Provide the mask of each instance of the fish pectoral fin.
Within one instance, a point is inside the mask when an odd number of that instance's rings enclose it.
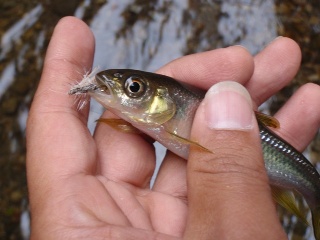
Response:
[[[99,119],[95,121],[102,123],[103,123],[108,125],[114,129],[118,131],[127,133],[140,134],[141,132],[141,131],[133,126],[133,125],[126,121],[122,119],[110,118],[99,118]]]
[[[276,128],[280,128],[280,124],[278,120],[274,117],[268,115],[257,111],[255,111],[255,115],[258,121],[259,121],[264,125],[268,127]]]
[[[304,224],[309,225],[310,225],[302,211],[296,202],[295,198],[292,192],[287,190],[282,189],[277,187],[271,186],[272,192],[272,196],[275,201],[281,206],[291,213],[298,217]]]
[[[178,135],[179,134],[176,134],[167,130],[166,131],[167,133],[171,135],[171,136],[175,138],[180,142],[184,144],[188,144],[197,148],[204,151],[211,153],[213,153],[212,151],[196,142],[191,140]]]

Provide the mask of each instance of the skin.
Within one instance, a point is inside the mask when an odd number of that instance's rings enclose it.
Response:
[[[193,126],[192,139],[201,139],[200,143],[205,146],[210,142],[214,155],[192,149],[188,162],[170,153],[165,158],[153,188],[148,186],[155,167],[154,148],[149,139],[139,135],[121,133],[112,129],[105,125],[98,125],[92,138],[87,128],[88,107],[79,112],[72,96],[67,95],[70,85],[81,78],[78,73],[91,68],[94,50],[94,38],[89,28],[81,21],[71,16],[61,20],[56,27],[47,52],[42,77],[31,108],[27,125],[27,170],[31,215],[31,239],[233,239],[286,239],[276,213],[264,167],[256,123],[248,131],[235,131],[210,129],[206,126],[203,105],[199,107]],[[231,79],[244,85],[250,93],[254,106],[258,106],[290,82],[298,70],[301,58],[300,49],[295,42],[287,38],[277,38],[257,55],[253,57],[244,48],[237,46],[209,51],[180,58],[162,67],[157,72],[206,89],[217,82]],[[304,150],[316,133],[320,124],[320,112],[316,104],[320,101],[320,87],[312,84],[306,84],[298,90],[276,115],[282,126],[277,133],[300,151]],[[113,117],[110,113],[105,112],[102,117]]]

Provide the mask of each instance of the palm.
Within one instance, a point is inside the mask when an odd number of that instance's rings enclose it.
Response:
[[[161,233],[174,236],[181,236],[185,227],[187,211],[186,198],[186,183],[185,172],[186,162],[170,154],[165,158],[164,163],[174,162],[173,170],[177,170],[174,178],[166,178],[166,163],[160,172],[152,190],[149,185],[155,164],[155,158],[152,144],[144,140],[141,136],[122,133],[116,131],[106,125],[98,125],[93,139],[90,135],[84,135],[81,130],[85,127],[79,119],[72,117],[73,126],[79,126],[67,135],[73,140],[73,146],[76,151],[81,150],[71,159],[77,159],[80,165],[73,164],[68,170],[69,177],[66,181],[53,183],[57,192],[52,194],[51,202],[55,205],[51,214],[53,222],[62,222],[66,232],[82,227],[87,228],[89,236],[94,228],[96,232],[100,232],[102,238],[112,227],[119,232],[119,227],[124,232],[130,228],[136,228],[139,233],[146,237],[154,234]],[[127,151],[114,151],[113,155],[108,154],[115,148],[119,148]],[[123,152],[129,155],[124,159]],[[62,210],[57,213],[57,209]],[[62,175],[67,174],[63,171]],[[148,231],[139,231],[143,229]]]

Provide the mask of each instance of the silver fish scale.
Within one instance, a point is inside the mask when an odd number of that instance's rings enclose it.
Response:
[[[282,139],[275,136],[273,132],[265,127],[261,124],[259,124],[260,132],[260,137],[262,141],[263,153],[265,164],[271,184],[280,187],[284,187],[290,189],[296,189],[306,197],[307,204],[314,206],[320,201],[320,175],[308,160],[288,143]]]

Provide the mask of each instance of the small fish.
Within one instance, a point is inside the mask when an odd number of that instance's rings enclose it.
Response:
[[[68,94],[87,93],[109,110],[133,126],[161,143],[171,151],[185,159],[188,158],[190,144],[200,149],[210,151],[194,141],[190,140],[190,133],[194,116],[199,105],[204,98],[204,94],[196,93],[185,87],[172,78],[163,75],[135,70],[125,69],[112,69],[100,72],[95,75],[95,80],[90,81],[89,85],[82,84],[80,88],[74,87]],[[288,143],[271,131],[268,127],[278,127],[279,123],[273,118],[260,113],[256,113],[259,127],[265,165],[270,183],[273,188],[273,196],[278,203],[293,212],[305,222],[304,216],[300,212],[288,190],[300,193],[305,199],[311,209],[313,226],[316,239],[320,240],[320,176],[316,169],[304,156]]]

